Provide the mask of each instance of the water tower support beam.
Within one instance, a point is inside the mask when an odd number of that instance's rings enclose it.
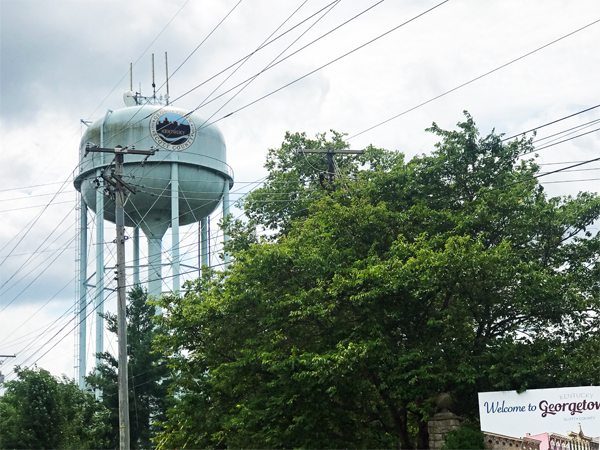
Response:
[[[162,269],[161,252],[162,236],[158,237],[149,235],[147,240],[148,242],[148,292],[149,296],[157,297],[161,294],[162,288]]]
[[[201,230],[200,234],[201,242],[201,256],[200,267],[204,266],[208,266],[208,234],[207,217],[202,217],[200,224]]]
[[[139,233],[140,229],[136,226],[133,231],[133,279],[134,285],[140,285],[139,266],[139,256],[140,252],[139,243],[140,236]]]
[[[223,209],[223,220],[228,216],[230,211],[229,190],[229,181],[226,181],[224,189],[222,205]],[[224,261],[226,268],[230,263],[230,256],[228,252],[224,252]],[[226,231],[224,232],[223,241],[224,245],[228,243],[230,238]]]
[[[96,318],[96,367],[103,363],[98,355],[104,352],[103,340],[104,326],[104,320],[101,315],[104,313],[104,224],[104,197],[103,188],[96,189],[96,296],[95,300]],[[97,177],[101,179],[102,172],[100,168],[97,171]],[[99,389],[96,393],[98,399],[101,394]]]
[[[171,217],[172,239],[172,248],[171,252],[172,260],[172,272],[173,280],[172,289],[174,293],[180,291],[180,266],[179,243],[179,177],[178,162],[171,162]],[[172,158],[176,158],[175,153]]]
[[[86,309],[87,295],[87,206],[82,194],[80,204],[80,243],[79,248],[80,252],[79,257],[79,320],[79,339],[78,372],[78,382],[79,388],[83,390],[85,387],[84,377],[86,373],[86,335],[86,317],[87,313]]]

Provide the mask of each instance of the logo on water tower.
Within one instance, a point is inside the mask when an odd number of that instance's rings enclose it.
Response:
[[[174,151],[181,151],[186,149],[192,145],[196,135],[196,129],[194,124],[189,116],[182,116],[177,110],[167,109],[162,109],[153,114],[150,120],[150,132],[152,137],[157,144],[163,148]]]

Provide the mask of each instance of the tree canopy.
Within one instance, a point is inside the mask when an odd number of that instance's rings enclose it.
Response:
[[[157,431],[154,422],[164,420],[167,406],[167,391],[168,369],[161,355],[152,352],[152,343],[157,333],[157,325],[152,319],[155,313],[155,307],[147,302],[147,293],[137,284],[128,293],[128,304],[126,309],[128,342],[128,365],[130,440],[132,449],[153,447],[150,440]],[[117,373],[118,362],[111,353],[105,352],[100,356],[104,363],[99,365],[85,380],[91,389],[100,389],[102,393],[102,402],[110,412],[109,422],[111,426],[110,441],[110,448],[117,448],[119,444],[118,396]],[[107,329],[117,336],[117,317],[113,314],[106,314]]]
[[[243,204],[250,223],[228,219],[225,224],[233,236],[228,247],[234,262],[223,272],[205,270],[203,278],[187,286],[184,295],[167,295],[160,300],[165,331],[156,342],[174,370],[172,392],[177,398],[156,441],[160,448],[187,447],[306,448],[428,448],[427,419],[435,412],[434,400],[439,391],[449,392],[455,399],[455,413],[477,419],[477,392],[482,391],[598,384],[599,238],[586,230],[600,216],[600,200],[596,194],[582,193],[575,197],[548,198],[535,176],[541,171],[534,160],[523,157],[533,151],[532,140],[523,138],[505,142],[494,132],[482,137],[468,113],[456,130],[446,131],[434,124],[429,130],[441,139],[432,152],[406,161],[401,153],[370,147],[359,157],[336,155],[336,179],[332,187],[322,180],[326,165],[322,157],[295,152],[303,148],[345,148],[342,134],[334,133],[331,142],[322,134],[312,141],[303,134],[287,134],[281,148],[270,150],[266,165],[269,175],[265,185],[248,196]],[[259,235],[257,227],[271,230],[268,238]]]
[[[0,427],[0,449],[86,449],[107,448],[108,440],[108,410],[102,405],[96,402],[93,395],[80,390],[74,382],[64,377],[58,380],[45,370],[36,368],[32,369],[16,368],[17,379],[6,383],[6,391],[0,399],[0,415],[2,423]]]

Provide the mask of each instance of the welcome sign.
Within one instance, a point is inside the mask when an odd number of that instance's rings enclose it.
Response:
[[[600,386],[580,387],[530,390],[519,394],[515,391],[484,392],[479,394],[479,405],[481,430],[493,433],[516,437],[524,437],[528,432],[532,435],[544,433],[555,433],[566,435],[568,431],[577,431],[580,423],[586,436],[595,437],[600,437]]]

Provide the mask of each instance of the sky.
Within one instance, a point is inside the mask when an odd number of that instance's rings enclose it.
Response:
[[[157,93],[165,94],[165,51],[168,55],[170,94],[175,106],[192,109],[260,73],[246,88],[233,98],[239,87],[200,108],[198,113],[216,123],[226,139],[228,163],[236,173],[231,199],[238,199],[267,175],[263,166],[268,149],[280,146],[286,132],[305,132],[309,136],[334,130],[348,134],[350,149],[362,149],[369,145],[403,152],[408,158],[432,151],[436,138],[424,130],[433,123],[452,130],[468,110],[485,136],[493,130],[509,137],[600,104],[598,77],[600,70],[600,3],[596,0],[451,0],[443,1],[417,0],[287,0],[164,0],[120,1],[0,0],[0,354],[13,355],[0,368],[9,381],[14,365],[36,365],[74,378],[76,323],[74,312],[77,247],[77,195],[72,182],[78,166],[78,148],[86,120],[96,120],[109,110],[124,108],[123,93],[129,89],[129,67],[133,62],[133,88],[145,95],[151,95],[151,57],[154,53]],[[600,107],[538,130],[539,160],[546,172],[600,156],[596,119],[600,119]],[[542,178],[549,196],[575,195],[580,191],[597,192],[600,164],[594,163]],[[197,243],[197,230],[192,226],[182,230],[182,243],[191,262]],[[107,267],[112,262],[114,226],[106,221]],[[92,370],[94,341],[91,335],[87,345],[88,371]],[[104,310],[115,312],[114,294],[108,294]],[[106,333],[105,350],[114,351],[117,341]],[[304,22],[261,50],[261,44]],[[246,62],[220,72],[250,54]],[[574,127],[573,134],[549,137]],[[214,213],[212,230],[215,234],[218,212]],[[561,143],[555,142],[582,134],[589,134]],[[93,314],[87,322],[90,333],[94,323]],[[282,61],[262,73],[274,61]]]

